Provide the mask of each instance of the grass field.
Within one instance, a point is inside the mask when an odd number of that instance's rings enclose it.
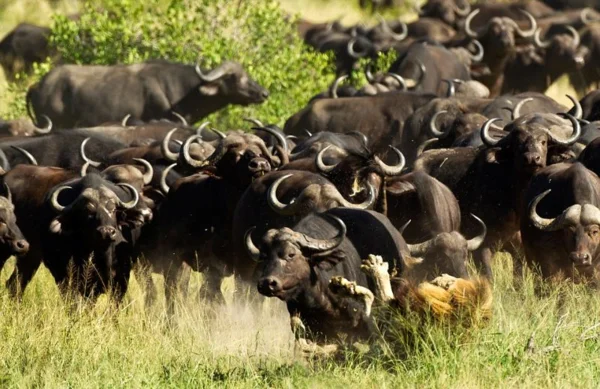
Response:
[[[346,387],[441,387],[448,388],[505,387],[535,388],[594,387],[600,374],[600,297],[597,292],[582,286],[565,285],[546,287],[529,274],[519,288],[514,289],[510,261],[503,255],[495,257],[494,316],[487,327],[470,330],[437,325],[423,325],[412,347],[399,345],[399,352],[408,354],[348,355],[345,361],[305,361],[293,354],[293,341],[284,304],[277,300],[257,302],[250,298],[232,301],[232,283],[229,279],[224,288],[229,301],[226,306],[206,306],[191,298],[181,303],[176,319],[169,325],[160,304],[145,312],[143,305],[143,295],[134,280],[122,309],[112,308],[104,297],[94,308],[81,305],[76,309],[65,305],[59,297],[50,275],[45,269],[36,275],[21,303],[14,303],[0,288],[0,387],[281,387],[285,388]],[[12,269],[9,265],[2,273],[3,282]],[[197,290],[200,279],[193,279],[192,291]],[[534,348],[526,350],[533,334]]]
[[[45,268],[38,272],[20,304],[8,298],[3,284],[12,271],[12,262],[5,267],[0,276],[0,387],[98,388],[111,387],[211,387],[340,388],[355,387],[378,388],[414,387],[450,388],[508,387],[533,388],[596,387],[600,376],[600,294],[586,287],[567,284],[548,286],[529,273],[520,287],[514,287],[510,258],[499,254],[495,259],[494,315],[487,327],[470,330],[437,325],[422,325],[412,345],[381,344],[379,349],[386,350],[393,345],[397,351],[368,355],[348,354],[344,361],[305,361],[294,354],[293,338],[284,304],[277,300],[258,300],[254,295],[233,299],[234,282],[228,279],[223,287],[229,302],[223,306],[208,306],[191,297],[180,304],[177,315],[171,323],[165,316],[162,291],[158,304],[147,311],[144,307],[142,292],[134,279],[123,305],[118,309],[112,307],[104,296],[94,308],[83,304],[75,307],[62,301],[51,277]],[[52,8],[64,12],[76,11],[78,2],[63,0],[52,2],[30,0],[0,1],[0,34],[4,34],[22,21],[48,24]],[[366,16],[343,0],[281,0],[288,11],[301,11],[306,17],[319,21],[343,16],[345,24],[363,20]],[[561,79],[548,94],[567,104],[568,83]],[[191,296],[195,296],[202,279],[196,274],[192,279]],[[1,81],[0,92],[4,91],[5,83]]]

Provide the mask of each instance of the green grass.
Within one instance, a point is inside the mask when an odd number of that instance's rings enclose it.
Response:
[[[513,287],[512,272],[507,256],[497,256],[495,260],[494,317],[487,327],[469,330],[431,324],[422,326],[411,347],[397,347],[408,356],[382,355],[374,358],[349,355],[344,362],[329,361],[307,362],[295,357],[288,317],[283,303],[273,299],[253,304],[247,296],[233,302],[233,281],[227,280],[224,287],[228,302],[225,306],[206,306],[191,298],[181,304],[173,323],[168,323],[161,303],[145,312],[141,291],[134,280],[123,306],[117,311],[103,297],[94,308],[80,305],[78,309],[69,309],[59,297],[50,274],[44,269],[37,274],[25,295],[22,304],[9,299],[4,289],[0,290],[0,387],[283,387],[287,388],[342,387],[499,387],[596,387],[600,371],[599,343],[600,329],[592,327],[600,321],[600,298],[597,292],[582,286],[563,285],[545,286],[529,274],[519,288]],[[531,334],[535,334],[534,352],[524,351]],[[195,295],[201,280],[197,277],[192,281],[191,296]],[[3,282],[13,269],[9,266],[1,273]],[[559,347],[553,351],[542,350],[552,344]],[[542,292],[536,294],[533,290],[541,285]]]

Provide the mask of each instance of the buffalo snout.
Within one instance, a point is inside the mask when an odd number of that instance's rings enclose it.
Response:
[[[12,244],[13,251],[17,256],[21,256],[27,254],[29,250],[29,242],[23,239],[18,239],[20,240],[15,240]]]
[[[282,291],[282,284],[279,279],[275,277],[270,276],[262,278],[258,281],[257,287],[259,292],[260,293],[266,296],[271,297]]]
[[[591,265],[592,259],[591,255],[589,252],[585,251],[578,251],[570,253],[570,258],[575,265],[580,266],[587,266]]]
[[[540,154],[535,152],[531,152],[529,153],[525,153],[524,156],[524,162],[526,166],[533,167],[542,167],[544,166],[542,158]]]
[[[266,173],[270,171],[271,169],[270,163],[265,159],[263,158],[254,158],[249,162],[248,167],[250,171],[253,175],[261,175]]]
[[[117,237],[117,229],[111,226],[100,226],[102,227],[98,227],[97,231],[98,231],[100,235],[102,240],[107,241],[115,241]]]

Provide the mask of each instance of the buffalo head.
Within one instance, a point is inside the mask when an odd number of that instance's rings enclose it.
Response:
[[[554,218],[545,218],[540,216],[537,212],[537,205],[549,194],[551,190],[547,190],[535,198],[531,204],[529,217],[532,225],[541,230],[550,232],[561,231],[563,234],[563,240],[564,246],[569,258],[575,266],[584,267],[591,266],[593,261],[597,256],[600,242],[600,209],[592,204],[576,204],[571,206],[566,209],[558,216]]]
[[[0,260],[4,260],[10,256],[14,255],[21,256],[26,254],[29,249],[29,244],[18,227],[16,217],[14,211],[14,206],[12,202],[12,196],[9,187],[4,183],[5,193],[0,198]]]
[[[289,228],[271,229],[265,234],[259,247],[255,246],[251,236],[253,228],[246,233],[246,244],[248,252],[253,259],[262,262],[262,270],[257,284],[259,292],[266,296],[279,298],[285,301],[297,297],[302,291],[302,287],[311,282],[314,268],[329,269],[339,262],[343,257],[343,253],[339,253],[337,249],[345,239],[346,227],[342,220],[335,217],[331,217],[338,229],[338,233],[334,238],[318,239],[297,232]]]
[[[240,64],[235,62],[225,62],[207,73],[203,72],[198,64],[195,68],[196,72],[201,81],[200,90],[201,94],[207,96],[220,96],[228,100],[232,103],[242,105],[259,104],[265,101],[269,97],[269,92],[250,77]]]

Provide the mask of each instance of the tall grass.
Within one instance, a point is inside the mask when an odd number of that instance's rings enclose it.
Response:
[[[600,326],[600,298],[597,292],[586,287],[567,284],[548,286],[529,273],[519,287],[514,286],[510,261],[506,256],[497,256],[495,260],[494,317],[485,328],[470,329],[422,323],[410,346],[388,343],[379,349],[395,348],[396,352],[362,356],[351,354],[343,361],[306,362],[294,355],[293,340],[284,303],[273,299],[256,302],[254,295],[233,301],[231,280],[224,285],[228,303],[222,306],[206,306],[193,297],[200,284],[199,277],[193,280],[191,297],[182,304],[174,321],[167,320],[161,303],[145,311],[142,292],[134,280],[122,308],[116,309],[103,299],[93,308],[84,304],[76,308],[61,302],[51,277],[45,269],[38,273],[20,304],[10,300],[4,289],[0,290],[0,386],[5,387],[269,387],[343,387],[348,385],[370,387],[595,387],[600,371]],[[12,269],[6,268],[1,276],[3,282]]]

